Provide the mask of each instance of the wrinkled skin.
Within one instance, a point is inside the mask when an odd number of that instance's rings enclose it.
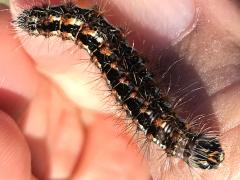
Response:
[[[206,179],[238,179],[239,175],[240,144],[239,131],[239,102],[240,97],[239,76],[240,53],[239,49],[240,39],[240,14],[238,1],[220,0],[207,0],[193,3],[189,0],[183,1],[181,6],[178,1],[150,0],[146,1],[132,0],[136,5],[122,1],[109,1],[106,12],[115,24],[124,26],[126,22],[129,30],[136,32],[129,36],[130,41],[134,40],[136,46],[145,54],[149,53],[150,46],[165,48],[170,43],[176,44],[177,40],[183,40],[172,49],[184,57],[184,63],[190,65],[204,86],[208,98],[196,103],[200,112],[205,112],[204,107],[211,106],[211,113],[215,113],[215,117],[221,132],[221,141],[226,155],[224,161],[217,170],[205,171],[189,170],[181,160],[171,168],[161,168],[161,161],[151,162],[150,168],[141,160],[135,146],[127,146],[131,137],[126,135],[118,136],[120,132],[116,132],[115,119],[111,120],[104,110],[98,111],[105,102],[98,89],[104,86],[104,81],[99,80],[97,85],[89,83],[95,78],[99,77],[98,70],[90,67],[90,70],[85,67],[73,68],[77,64],[89,64],[80,62],[90,58],[83,51],[78,51],[71,45],[63,45],[52,40],[35,39],[20,35],[20,41],[16,36],[9,24],[10,20],[10,11],[0,11],[0,35],[1,39],[0,48],[0,106],[1,110],[0,117],[0,177],[4,179],[47,179],[51,178],[82,179],[150,179],[151,175],[155,179],[178,179],[182,177],[189,180],[194,176]],[[11,12],[15,15],[21,9],[15,8],[30,6],[32,1],[18,1],[11,2]],[[190,33],[197,23],[197,33]],[[195,6],[199,9],[195,15]],[[143,39],[147,42],[143,47]],[[189,102],[190,106],[197,106]],[[183,80],[188,82],[187,77]]]

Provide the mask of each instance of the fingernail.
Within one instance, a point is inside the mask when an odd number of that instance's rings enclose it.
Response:
[[[179,35],[184,32],[187,28],[193,24],[195,15],[195,6],[193,0],[167,0],[169,1],[163,0],[142,0],[141,3],[137,0],[127,1],[123,1],[113,0],[113,2],[118,8],[126,17],[130,17],[135,20],[134,24],[135,23],[145,27],[145,28],[150,29],[154,32],[158,34],[171,40],[178,38]]]

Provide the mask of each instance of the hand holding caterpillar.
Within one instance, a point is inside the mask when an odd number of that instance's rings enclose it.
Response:
[[[225,160],[223,164],[226,164],[224,163],[229,160],[227,160],[228,159],[230,158],[226,158],[226,160],[226,161]],[[179,116],[182,118],[184,118],[184,116]],[[32,39],[34,38],[30,38],[28,39]],[[213,171],[209,171],[207,172],[211,172]],[[225,148],[223,149],[226,150],[228,152]],[[28,9],[27,7],[26,9]],[[222,169],[221,167],[220,169]],[[29,7],[29,9],[30,9],[30,8]],[[59,37],[59,39],[60,39],[60,38]],[[59,40],[59,42],[60,42],[60,41]],[[64,43],[64,42],[63,41],[63,43]],[[73,44],[74,44],[74,43],[73,42]],[[159,163],[159,165],[160,165],[160,164]]]
[[[119,30],[111,25],[94,9],[83,9],[70,3],[68,4],[57,6],[34,7],[28,10],[24,10],[14,22],[16,26],[29,33],[29,35],[50,37],[51,36],[58,36],[65,40],[71,40],[78,46],[86,50],[89,54],[92,60],[104,75],[108,85],[112,92],[116,95],[116,99],[126,111],[128,115],[146,135],[147,140],[151,141],[158,145],[170,156],[174,156],[182,159],[192,167],[196,167],[204,169],[210,169],[215,168],[224,160],[224,153],[217,138],[213,137],[209,137],[201,133],[192,132],[187,126],[178,116],[174,111],[171,104],[165,100],[161,90],[157,86],[151,73],[147,70],[144,59],[140,57],[136,50],[129,46]]]

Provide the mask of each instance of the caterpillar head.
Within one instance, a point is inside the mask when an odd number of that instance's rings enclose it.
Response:
[[[39,33],[39,27],[38,27],[40,23],[38,22],[43,21],[44,17],[46,17],[47,16],[46,11],[45,11],[41,8],[37,7],[33,7],[32,9],[22,11],[19,16],[18,16],[16,20],[15,20],[12,22],[16,25],[14,26],[29,33],[30,34],[34,35],[38,35]]]

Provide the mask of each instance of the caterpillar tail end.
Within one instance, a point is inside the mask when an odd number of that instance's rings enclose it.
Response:
[[[185,160],[190,166],[202,169],[216,169],[222,162],[224,160],[225,154],[220,144],[219,140],[215,137],[207,137],[203,135],[199,135],[196,139],[192,140],[195,142],[189,144],[189,147],[187,152],[184,153],[189,154],[189,157]]]

